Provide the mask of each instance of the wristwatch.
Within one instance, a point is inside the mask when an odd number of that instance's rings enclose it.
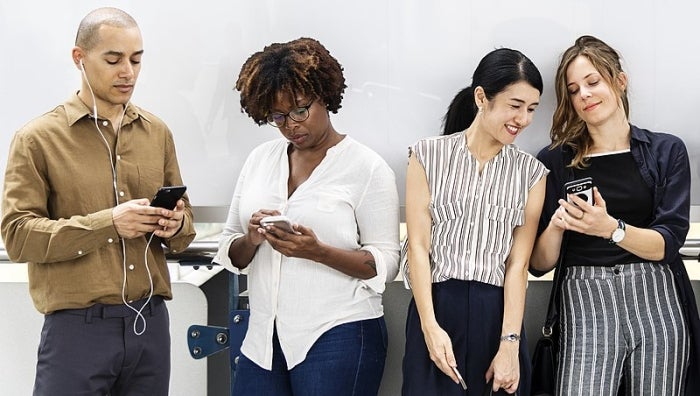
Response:
[[[620,242],[624,239],[625,235],[625,224],[623,220],[617,218],[618,226],[613,232],[609,241],[609,243],[614,244],[616,244]]]
[[[500,337],[500,341],[504,341],[515,342],[520,341],[521,337],[519,334],[515,333],[509,333]]]

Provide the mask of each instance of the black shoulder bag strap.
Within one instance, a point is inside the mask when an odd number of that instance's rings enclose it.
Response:
[[[565,270],[563,267],[564,252],[568,241],[568,232],[564,237],[560,250],[559,259],[554,271],[553,282],[548,305],[547,314],[542,331],[543,335],[548,337],[552,336],[554,327],[558,319],[558,305],[560,290],[563,279],[563,273]]]

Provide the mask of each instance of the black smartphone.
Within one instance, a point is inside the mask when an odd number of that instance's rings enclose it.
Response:
[[[576,180],[565,183],[564,187],[565,187],[566,194],[576,195],[577,196],[591,205],[595,204],[594,203],[593,198],[593,182],[591,177],[587,177],[580,179]],[[570,202],[572,200],[566,199]]]
[[[151,202],[151,206],[159,207],[164,208],[169,210],[173,210],[177,206],[177,202],[184,194],[186,190],[186,186],[165,186],[159,188]]]

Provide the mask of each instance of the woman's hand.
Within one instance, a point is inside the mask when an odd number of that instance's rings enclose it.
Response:
[[[574,231],[584,234],[609,239],[613,231],[617,226],[617,221],[607,213],[606,203],[596,186],[593,190],[594,205],[589,204],[585,201],[574,194],[568,196],[572,202],[568,202],[562,199],[558,201],[560,205],[552,218],[551,223],[563,229]]]
[[[520,378],[519,349],[519,342],[502,341],[498,351],[491,364],[485,376],[487,384],[493,377],[493,384],[492,388],[495,393],[500,389],[504,389],[507,393],[512,394],[518,389]]]
[[[456,363],[450,337],[436,322],[434,325],[428,326],[423,328],[424,337],[429,353],[431,359],[441,371],[451,378],[456,384],[459,384],[459,380],[451,367],[456,367]]]
[[[293,224],[294,233],[290,233],[275,226],[268,226],[260,229],[261,236],[269,242],[273,249],[278,251],[285,256],[307,259],[312,261],[323,262],[318,253],[322,251],[319,240],[311,228],[305,227],[298,224]]]
[[[281,214],[278,210],[260,209],[252,214],[248,224],[246,236],[248,240],[252,245],[257,246],[261,244],[266,239],[263,232],[260,224],[260,220],[265,217],[272,216],[276,216]]]

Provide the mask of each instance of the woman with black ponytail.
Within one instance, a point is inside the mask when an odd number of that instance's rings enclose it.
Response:
[[[456,95],[444,119],[444,136],[421,139],[410,148],[406,190],[406,216],[408,236],[407,266],[403,274],[410,282],[413,293],[407,316],[405,354],[403,364],[403,395],[464,395],[467,388],[470,394],[481,395],[487,387],[510,394],[529,395],[529,358],[523,333],[523,319],[528,263],[544,198],[547,169],[531,155],[512,145],[513,141],[531,122],[543,88],[541,75],[533,63],[519,51],[503,48],[492,51],[482,59],[473,76],[471,85]]]

